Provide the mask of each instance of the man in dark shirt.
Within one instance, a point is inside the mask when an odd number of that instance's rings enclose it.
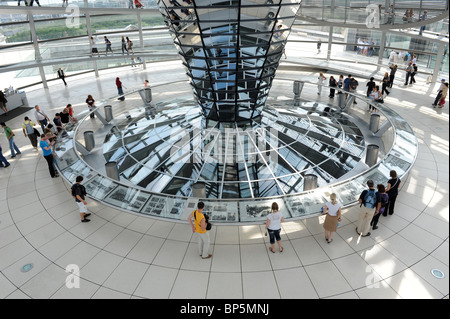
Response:
[[[63,80],[61,81],[63,81],[65,86],[67,86],[67,84],[65,80],[65,76],[64,72],[60,67],[57,72],[59,78]]]
[[[82,176],[77,176],[76,181],[76,182],[71,188],[71,193],[80,209],[80,212],[81,222],[87,222],[91,221],[85,217],[87,217],[91,215],[90,213],[87,213],[87,202],[85,201],[86,191],[85,187],[80,183],[84,180]]]

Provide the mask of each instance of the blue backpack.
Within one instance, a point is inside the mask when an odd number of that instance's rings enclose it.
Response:
[[[368,208],[374,208],[376,204],[376,191],[371,189],[369,189],[364,198],[364,206]]]

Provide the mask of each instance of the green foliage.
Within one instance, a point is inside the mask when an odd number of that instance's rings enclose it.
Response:
[[[63,38],[83,35],[87,35],[86,25],[84,23],[77,28],[71,27],[67,27],[63,21],[57,21],[62,25],[54,25],[55,21],[51,21],[46,25],[36,25],[36,31],[39,40],[45,40]],[[92,31],[95,34],[99,30],[107,30],[122,29],[131,24],[137,26],[137,22],[134,16],[127,16],[122,18],[109,16],[107,17],[101,17],[101,19],[92,19],[96,21],[91,23]],[[18,42],[31,41],[30,31],[23,31],[7,37],[7,43],[13,43]],[[142,26],[145,27],[164,25],[162,17],[156,16],[142,17]],[[84,21],[84,19],[80,19],[80,21]]]

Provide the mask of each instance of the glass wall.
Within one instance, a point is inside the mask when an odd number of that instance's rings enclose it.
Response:
[[[229,71],[237,66],[231,63],[229,57],[238,54],[244,57],[241,62],[246,71],[238,75],[245,79],[248,91],[240,90],[236,94],[256,99],[257,103],[263,103],[266,94],[253,96],[249,88],[262,84],[258,81],[247,81],[250,77],[270,80],[272,72],[271,65],[267,64],[261,68],[260,61],[250,55],[273,56],[275,65],[279,59],[315,63],[319,60],[326,61],[356,61],[370,65],[387,65],[388,58],[392,50],[409,52],[416,55],[420,70],[430,73],[434,72],[438,51],[445,55],[439,67],[440,72],[448,74],[449,63],[448,56],[448,18],[427,25],[423,31],[423,36],[419,37],[420,27],[401,26],[402,29],[383,31],[379,29],[335,27],[313,24],[298,16],[287,39],[288,29],[272,32],[262,33],[256,37],[252,36],[257,20],[262,19],[268,23],[268,27],[275,24],[277,17],[269,16],[271,5],[263,5],[264,11],[245,6],[240,14],[242,27],[239,31],[239,51],[234,51],[227,43],[237,43],[237,30],[231,22],[216,23],[214,16],[219,11],[208,8],[210,2],[197,2],[198,10],[194,11],[188,0],[176,2],[185,6],[171,6],[177,15],[191,21],[189,25],[179,27],[185,28],[182,35],[178,29],[170,33],[165,23],[169,23],[167,12],[165,21],[159,10],[120,10],[116,15],[99,11],[89,12],[89,18],[83,14],[75,19],[63,9],[34,12],[33,17],[36,34],[37,52],[32,39],[30,16],[17,12],[17,1],[1,1],[0,6],[12,6],[15,10],[13,14],[4,9],[0,14],[0,64],[3,81],[13,81],[17,87],[42,81],[39,76],[39,65],[52,63],[56,66],[65,68],[71,75],[94,70],[92,62],[75,60],[91,58],[91,44],[88,34],[93,34],[100,55],[96,57],[98,69],[131,65],[132,61],[126,50],[122,53],[122,37],[132,40],[136,61],[152,62],[170,59],[178,59],[177,49],[172,42],[174,37],[187,65],[192,64],[196,67],[192,74],[197,96],[213,102],[222,97],[223,93],[211,94],[212,90],[234,91],[226,84],[237,75]],[[301,10],[318,10],[326,16],[331,16],[330,5],[334,3],[333,17],[342,16],[349,5],[349,1],[303,0]],[[123,8],[128,6],[128,1],[98,1],[88,0],[89,7],[107,8],[108,4]],[[199,52],[192,43],[198,43],[200,33],[204,36],[204,45],[212,47],[217,43],[221,43],[220,53],[216,48]],[[113,57],[105,58],[104,35],[112,42]],[[201,29],[194,23],[199,14],[204,17],[213,17]],[[40,0],[41,6],[60,6],[61,1]],[[290,23],[290,12],[279,12],[278,19],[283,14],[283,26]],[[202,66],[214,71],[210,73],[212,81],[198,81],[207,75]],[[142,1],[146,9],[158,7],[156,1]],[[425,3],[421,10],[433,10],[434,1]],[[379,54],[383,32],[385,36],[384,50],[379,61]],[[407,5],[406,1],[395,0],[396,9]],[[84,6],[85,0],[70,1],[71,5]],[[44,74],[51,74],[55,68],[44,67]],[[248,5],[266,2],[262,0],[248,0]],[[264,38],[272,34],[270,47]],[[282,42],[287,44],[285,50],[280,50]],[[330,27],[332,44],[329,52]],[[324,9],[317,4],[324,2]],[[170,25],[176,25],[176,21],[172,21]],[[224,21],[230,18],[230,12]],[[26,80],[28,74],[31,80]]]

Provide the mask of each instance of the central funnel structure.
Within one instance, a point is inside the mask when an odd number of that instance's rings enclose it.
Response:
[[[175,44],[186,68],[195,97],[206,119],[222,122],[238,122],[256,119],[260,116],[267,98],[289,34],[302,0],[158,0],[159,6],[174,39]]]

